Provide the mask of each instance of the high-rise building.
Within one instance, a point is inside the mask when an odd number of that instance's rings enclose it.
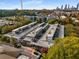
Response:
[[[71,10],[74,10],[74,6],[73,7],[72,5]]]
[[[61,10],[63,10],[63,4],[61,7]]]
[[[67,4],[66,4],[64,9],[67,10]]]
[[[65,6],[62,5],[59,9],[59,7],[56,8],[56,10],[79,10],[79,2],[76,7],[74,6],[70,6],[69,4],[65,4]]]
[[[79,2],[77,5],[77,10],[79,10]]]
[[[68,10],[70,10],[70,5],[68,3]]]
[[[57,6],[56,10],[60,10],[59,6],[58,8]]]

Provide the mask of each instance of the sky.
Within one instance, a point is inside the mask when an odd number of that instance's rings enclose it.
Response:
[[[58,6],[59,7],[61,7],[61,5],[69,4],[71,6],[76,6],[77,4],[78,2],[79,4],[79,0],[23,0],[23,8],[26,9],[54,9]],[[0,9],[21,9],[20,2],[20,0],[0,0]]]

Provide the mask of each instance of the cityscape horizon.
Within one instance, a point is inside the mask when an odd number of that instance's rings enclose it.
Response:
[[[79,3],[78,2],[76,6],[71,6],[69,4],[61,5],[61,7],[57,7],[55,9],[60,9],[60,10],[72,10],[72,9],[79,10]],[[23,9],[23,10],[43,10],[43,9]],[[15,8],[15,9],[2,9],[2,10],[15,10],[16,9],[20,10],[21,9]],[[54,10],[54,9],[46,9],[46,10]],[[45,8],[44,9],[45,9]]]
[[[0,0],[0,59],[79,59],[79,0]]]
[[[33,10],[34,9],[39,10],[46,9],[50,10],[55,9],[58,7],[59,8],[61,8],[62,4],[64,8],[65,5],[69,5],[70,7],[74,6],[72,7],[76,7],[79,2],[79,0],[74,1],[76,0],[67,0],[69,1],[66,0],[62,1],[64,0],[59,1],[61,0],[54,1],[56,0],[51,1],[53,0],[22,0],[23,5],[23,9],[28,9],[29,11],[29,9]],[[20,0],[15,0],[17,1],[13,0],[15,1],[6,0],[8,1],[4,0],[1,0],[0,3],[1,7],[0,5],[0,9],[11,9],[9,10],[16,9],[21,9],[20,4],[21,4]],[[5,6],[6,4],[6,8]]]

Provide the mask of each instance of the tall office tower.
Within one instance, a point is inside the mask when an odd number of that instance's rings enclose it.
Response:
[[[64,9],[67,10],[67,4],[66,4]]]
[[[71,10],[74,10],[74,6],[73,7],[72,5]]]
[[[59,6],[58,8],[57,6],[56,10],[60,10]]]
[[[61,7],[61,10],[63,10],[63,4]]]
[[[77,5],[77,10],[79,10],[79,2]]]
[[[70,10],[70,5],[68,3],[68,10]]]

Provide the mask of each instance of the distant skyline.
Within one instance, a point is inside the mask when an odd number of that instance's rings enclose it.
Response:
[[[57,7],[61,7],[62,5],[65,6],[65,4],[69,4],[71,6],[76,6],[77,4],[78,2],[79,4],[79,0],[23,0],[23,8],[26,9],[55,9]],[[0,0],[0,9],[21,9],[20,4],[20,0]]]

